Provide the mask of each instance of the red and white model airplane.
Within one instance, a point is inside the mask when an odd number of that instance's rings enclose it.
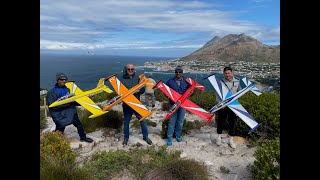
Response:
[[[186,81],[191,85],[182,95],[177,92],[169,87],[160,80],[154,87],[156,87],[160,90],[171,100],[175,103],[171,108],[169,113],[166,117],[165,120],[167,120],[181,107],[189,111],[210,122],[214,116],[214,114],[211,114],[191,101],[187,99],[192,93],[193,88],[197,88],[201,90],[204,90],[204,86],[197,83],[196,81],[186,77]]]

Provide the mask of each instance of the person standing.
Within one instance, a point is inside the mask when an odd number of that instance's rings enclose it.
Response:
[[[181,142],[183,140],[181,134],[185,116],[186,111],[183,107],[179,107],[179,109],[169,118],[167,135],[168,139],[167,141],[167,145],[171,147],[172,143],[173,134],[175,135],[177,142]],[[185,79],[183,76],[183,71],[182,66],[178,65],[175,69],[175,75],[174,77],[169,79],[166,83],[166,85],[174,90],[178,93],[182,95],[190,86],[190,85]],[[171,108],[174,104],[174,102],[169,99],[169,108]]]
[[[229,126],[228,127],[230,139],[229,140],[229,144],[232,148],[236,148],[236,144],[234,143],[233,138],[235,134],[236,114],[230,109],[227,107],[225,107],[217,111],[218,116],[217,121],[217,130],[218,136],[216,140],[216,143],[219,147],[221,144],[221,137],[222,131],[226,121],[228,121]],[[220,80],[221,84],[225,86],[231,94],[234,94],[240,90],[241,90],[240,83],[239,79],[233,76],[233,72],[231,67],[224,67],[223,72],[224,78]],[[222,101],[220,97],[219,97],[217,93],[215,93],[216,98],[217,102],[218,103]]]
[[[150,98],[151,100],[151,106],[154,107],[155,107],[155,98],[154,89],[147,86],[146,85],[145,94],[146,104],[149,105],[150,103]],[[154,79],[152,79],[152,75],[153,74],[149,73],[145,76],[148,78],[149,82],[151,82],[154,86],[156,83]]]
[[[124,86],[128,89],[130,89],[136,85],[139,84],[140,80],[139,76],[135,74],[135,69],[133,64],[127,64],[123,69],[123,75],[118,78]],[[129,126],[131,118],[133,114],[139,119],[143,118],[135,111],[129,106],[125,103],[122,103],[123,112],[124,116],[124,129],[123,127],[124,136],[123,145],[127,145],[128,144],[129,136]],[[148,134],[147,123],[145,120],[140,122],[140,124],[143,136],[143,140],[147,142],[150,146],[153,142],[148,138]],[[139,90],[138,90],[133,94],[139,101],[140,99],[140,95],[144,93],[145,91],[145,87],[144,87]]]
[[[56,126],[56,130],[54,131],[59,131],[64,134],[65,127],[72,124],[77,128],[79,136],[80,136],[80,141],[89,142],[89,143],[94,141],[91,138],[87,137],[84,131],[84,129],[78,117],[76,106],[80,106],[81,105],[76,102],[73,102],[69,103],[50,108],[49,109],[50,114]],[[66,74],[62,73],[57,73],[56,76],[56,82],[55,87],[50,90],[47,94],[46,97],[46,101],[48,106],[57,100],[62,97],[70,94],[70,91],[65,85],[68,79]]]

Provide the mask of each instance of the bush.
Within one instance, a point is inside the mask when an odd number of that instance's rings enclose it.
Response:
[[[178,159],[181,152],[179,151],[173,151],[172,153],[168,153],[165,146],[157,148],[155,146],[151,146],[146,149],[142,149],[136,148],[132,149],[130,152],[122,150],[112,151],[112,150],[108,152],[104,151],[96,152],[89,161],[85,162],[84,167],[89,170],[91,174],[93,174],[96,178],[101,179],[105,179],[113,173],[117,172],[124,169],[128,169],[132,173],[139,179],[144,176],[147,172],[160,167],[167,163]]]
[[[153,90],[155,91],[154,92],[156,101],[163,102],[164,101],[168,101],[168,97],[161,91],[157,88]]]
[[[116,129],[118,133],[119,132],[120,132],[122,127],[123,121],[123,113],[118,111],[111,110],[110,109],[108,113],[102,115],[95,118],[90,118],[88,117],[92,114],[89,111],[85,110],[78,109],[78,112],[79,118],[83,125],[85,132],[88,133],[95,131],[99,128],[103,128],[107,127]]]
[[[266,140],[263,144],[259,145],[254,155],[256,159],[253,165],[249,167],[254,179],[262,180],[267,179],[280,179],[280,142],[279,138],[274,139],[276,140]]]
[[[46,109],[44,108],[40,108],[40,129],[44,129],[46,127],[47,121],[45,115],[45,113]]]
[[[143,180],[162,179],[174,179],[193,180],[204,180],[208,179],[209,174],[207,170],[206,166],[205,166],[194,160],[184,160],[178,159],[180,160],[173,161],[165,165],[158,169],[152,171],[147,174],[143,179]]]
[[[91,175],[87,170],[83,168],[79,168],[78,166],[74,164],[56,157],[55,156],[45,155],[42,154],[40,159],[40,179],[43,180],[54,180],[58,179],[75,180],[92,180],[96,178]]]
[[[169,102],[167,101],[163,101],[161,105],[162,107],[162,111],[169,111]]]
[[[274,139],[280,136],[280,94],[274,93],[269,93],[265,92],[258,96],[251,92],[249,92],[238,99],[241,104],[258,123],[262,123],[260,127],[248,136],[255,141],[258,139]],[[250,129],[251,128],[241,120],[237,120],[236,130],[239,132],[244,134],[241,135],[246,136]]]
[[[92,101],[96,103],[106,101],[104,100],[108,100],[118,95],[114,92],[110,93],[108,93],[104,91],[98,94],[96,94],[90,97],[92,100]]]
[[[156,127],[157,125],[157,123],[148,119],[144,120],[146,121],[148,126]],[[140,122],[138,120],[134,120],[132,123],[131,127],[138,128],[140,128]]]
[[[190,100],[195,103],[200,107],[206,110],[210,110],[213,106],[217,104],[217,102],[215,98],[214,92],[212,91],[202,91],[198,89],[194,89],[194,95],[190,96],[189,100]]]
[[[48,133],[44,133],[42,138],[40,141],[40,154],[44,157],[47,155],[52,156],[57,158],[61,158],[61,159],[71,163],[71,164],[75,162],[75,158],[76,154],[75,153],[71,148],[69,144],[69,142],[63,134],[59,132],[52,132]]]

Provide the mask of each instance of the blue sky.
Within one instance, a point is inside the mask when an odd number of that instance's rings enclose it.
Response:
[[[280,4],[279,0],[222,0],[224,1],[204,0],[194,1],[186,0],[76,0],[40,0],[40,52],[81,54],[94,55],[102,54],[113,55],[149,56],[172,57],[180,57],[185,56],[200,48],[208,41],[217,36],[222,37],[229,34],[239,34],[243,33],[250,36],[267,45],[280,45]]]

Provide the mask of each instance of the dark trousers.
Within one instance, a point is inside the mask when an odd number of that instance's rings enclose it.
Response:
[[[122,108],[123,106],[124,122],[124,128],[123,126],[124,137],[125,139],[129,139],[129,134],[130,134],[129,130],[129,126],[132,115],[135,114],[135,117],[136,115],[137,119],[141,119],[143,117],[140,115],[129,106],[127,104],[123,103]],[[140,122],[141,129],[143,136],[143,138],[147,138],[148,137],[148,133],[147,124],[146,120],[144,120]]]
[[[80,139],[82,139],[86,138],[86,133],[85,135],[84,129],[81,122],[79,121],[81,120],[78,120],[74,123],[72,124],[77,128],[79,136],[80,136]],[[58,127],[57,129],[57,126],[55,131],[61,131],[59,132],[64,133],[65,127]]]
[[[223,127],[225,126],[225,123],[228,118],[228,122],[229,126],[228,128],[229,130],[229,134],[230,136],[234,136],[235,135],[235,131],[236,117],[235,113],[227,107],[226,107],[222,109],[221,108],[218,112],[217,127],[217,132],[218,134],[222,134]]]

